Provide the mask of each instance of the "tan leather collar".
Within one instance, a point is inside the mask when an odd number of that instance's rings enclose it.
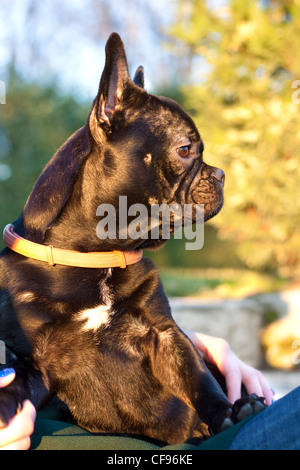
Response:
[[[58,264],[61,265],[86,268],[110,268],[117,267],[124,268],[128,265],[136,263],[142,259],[143,254],[143,250],[127,252],[118,251],[106,252],[94,252],[84,253],[76,251],[60,249],[52,246],[41,245],[30,241],[23,238],[14,232],[13,225],[9,224],[5,227],[3,234],[3,239],[6,246],[17,253],[30,258],[46,262],[51,266]]]

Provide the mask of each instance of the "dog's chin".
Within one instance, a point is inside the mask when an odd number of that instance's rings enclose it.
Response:
[[[214,217],[219,213],[222,208],[224,203],[223,195],[218,198],[218,201],[214,201],[209,203],[204,203],[204,216],[203,221],[206,222]],[[157,251],[165,245],[169,239],[154,239],[156,240],[150,238],[142,242],[142,243],[139,247],[153,252]],[[194,221],[194,213],[193,215],[193,224],[196,223],[196,217]],[[170,239],[174,230],[171,229]]]
[[[168,240],[162,240],[158,239],[154,240],[149,239],[144,242],[143,243],[141,247],[142,248],[147,250],[151,252],[154,252],[160,250],[166,244]]]
[[[206,222],[216,216],[221,210],[223,206],[224,202],[223,197],[220,202],[215,206],[207,205],[205,203],[204,208],[204,222]]]

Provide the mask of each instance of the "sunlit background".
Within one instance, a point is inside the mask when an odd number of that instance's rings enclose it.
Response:
[[[205,246],[197,252],[186,252],[183,240],[171,240],[163,250],[152,255],[160,269],[167,293],[172,297],[199,299],[243,299],[248,298],[263,299],[264,308],[259,330],[265,360],[269,365],[289,369],[297,368],[298,364],[292,345],[300,338],[300,303],[298,294],[300,271],[300,237],[299,224],[300,202],[300,0],[124,0],[2,0],[0,4],[0,77],[1,83],[0,130],[0,219],[2,227],[17,218],[36,179],[49,158],[71,133],[85,123],[93,99],[96,94],[104,62],[104,45],[110,33],[117,30],[125,43],[131,74],[139,64],[144,65],[148,92],[168,95],[177,100],[193,116],[205,143],[205,161],[226,171],[225,204],[221,213],[205,227]],[[277,340],[273,330],[283,332],[286,327],[288,332]]]

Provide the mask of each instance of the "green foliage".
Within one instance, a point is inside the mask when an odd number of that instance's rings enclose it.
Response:
[[[165,291],[169,297],[199,296],[203,293],[209,292],[215,289],[220,285],[222,281],[217,278],[209,278],[205,272],[197,272],[197,270],[188,271],[180,270],[173,271],[169,269],[164,269],[161,274],[161,279],[163,283]]]
[[[34,184],[42,169],[57,149],[73,132],[84,124],[88,115],[88,108],[83,105],[79,106],[73,96],[61,96],[56,90],[55,85],[46,88],[34,83],[27,84],[12,71],[7,88],[6,105],[1,105],[0,126],[0,224],[2,228],[8,223],[13,222],[19,215]]]
[[[183,86],[180,91],[184,94],[183,105],[193,116],[200,130],[205,143],[205,159],[208,163],[223,168],[226,172],[225,195],[225,207],[213,221],[221,238],[232,240],[237,244],[237,255],[250,268],[271,270],[286,275],[294,275],[300,273],[300,231],[298,226],[300,209],[300,128],[299,123],[300,105],[291,99],[293,94],[292,82],[300,79],[300,2],[291,0],[281,1],[229,0],[227,8],[222,10],[209,10],[204,0],[179,0],[178,19],[170,32],[179,48],[199,66],[199,58],[205,59],[206,64],[203,70],[204,82],[200,85]]]
[[[212,296],[217,298],[253,296],[257,294],[273,292],[286,287],[287,281],[268,274],[246,269],[218,268],[196,269],[194,266],[193,269],[185,268],[165,268],[161,270],[161,278],[167,295],[171,297],[182,297],[186,296],[205,297]],[[269,309],[264,317],[265,324],[272,321],[277,318],[279,313]]]

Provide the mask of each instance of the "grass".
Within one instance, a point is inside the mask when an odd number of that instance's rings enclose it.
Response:
[[[240,297],[276,291],[282,288],[288,284],[287,280],[277,278],[271,275],[246,270],[236,269],[189,269],[167,268],[163,268],[159,271],[167,295],[171,297],[184,297],[188,296],[197,297],[205,297],[207,296],[219,298],[230,297]]]

